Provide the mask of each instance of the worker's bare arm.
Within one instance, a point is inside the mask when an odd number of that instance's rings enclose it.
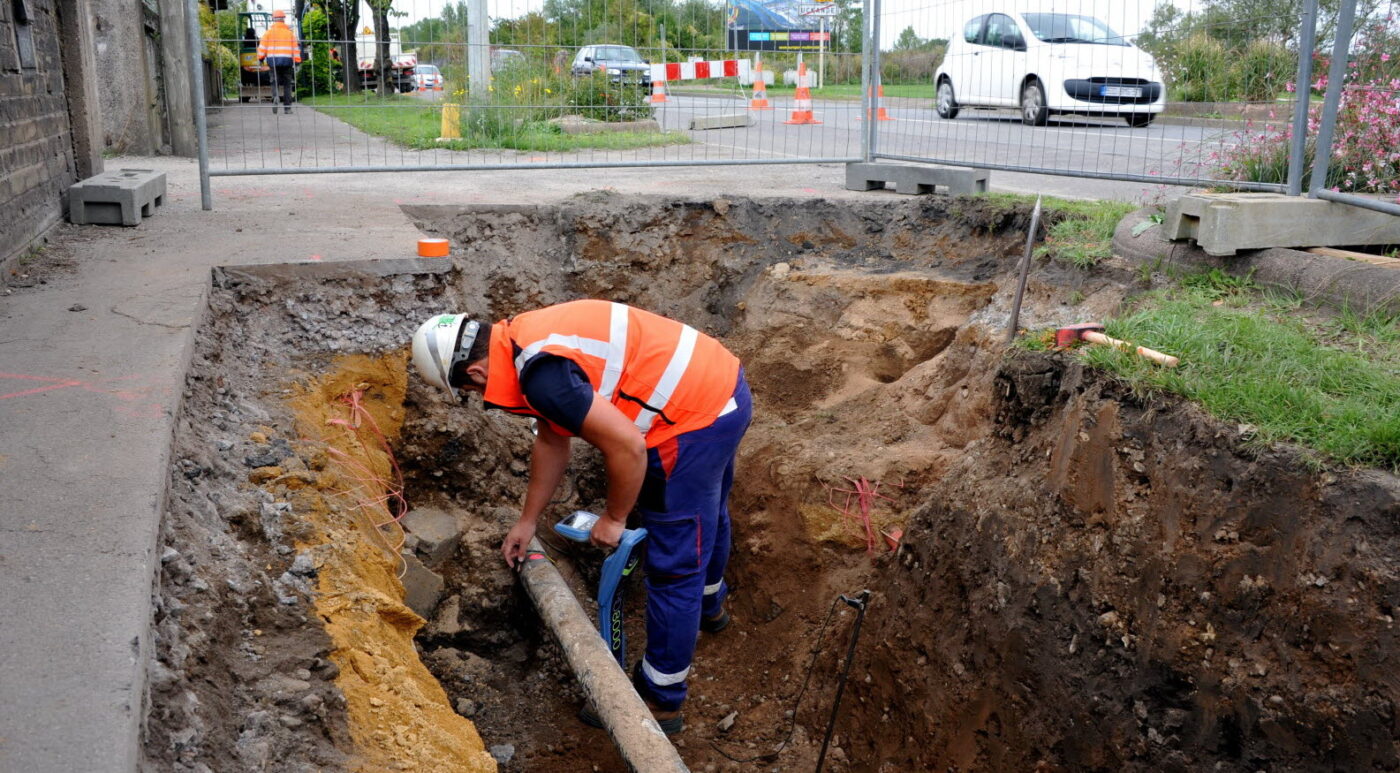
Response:
[[[646,472],[646,447],[644,439],[635,424],[605,398],[595,393],[593,403],[580,430],[581,437],[602,452],[608,481],[607,511],[594,528],[591,537],[593,543],[602,547],[617,547],[627,517],[637,500]]]
[[[515,567],[523,559],[529,542],[534,535],[539,516],[557,489],[565,471],[570,457],[569,438],[556,433],[546,423],[540,422],[532,451],[530,476],[521,516],[508,534],[502,548],[503,555],[508,564]]]

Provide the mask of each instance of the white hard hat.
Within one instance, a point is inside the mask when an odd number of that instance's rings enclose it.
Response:
[[[480,323],[469,319],[465,314],[451,313],[433,316],[419,326],[412,338],[412,359],[415,367],[424,380],[451,393],[455,392],[449,380],[453,367],[458,363],[466,360],[480,329]]]

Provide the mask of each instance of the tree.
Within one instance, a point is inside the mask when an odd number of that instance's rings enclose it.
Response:
[[[855,0],[833,0],[832,4],[838,9],[832,19],[831,32],[831,46],[833,51],[861,52],[863,48],[863,4]]]
[[[918,50],[925,45],[925,41],[917,35],[912,25],[904,27],[894,44],[894,50],[899,51],[911,51]]]
[[[356,38],[359,22],[359,0],[321,0],[329,21],[329,32],[339,44],[342,69],[345,74],[345,86],[347,92],[357,92],[361,90],[361,80],[359,76]]]
[[[1155,54],[1159,50],[1168,50],[1175,44],[1200,32],[1231,47],[1241,47],[1257,40],[1273,41],[1296,49],[1299,37],[1304,0],[1206,0],[1202,10],[1190,13],[1181,11],[1171,0],[1159,0],[1152,17],[1138,39],[1138,44]],[[1327,45],[1334,34],[1341,0],[1320,0],[1317,39],[1319,45]],[[1357,18],[1364,19],[1374,15],[1383,0],[1357,0]]]
[[[389,16],[393,0],[365,0],[371,9],[373,29],[375,40],[375,54],[374,67],[376,72],[377,94],[382,97],[397,92],[397,80],[391,78],[393,62],[390,52],[390,41]]]

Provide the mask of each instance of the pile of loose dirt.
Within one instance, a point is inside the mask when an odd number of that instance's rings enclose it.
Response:
[[[732,497],[736,542],[729,575],[735,626],[699,642],[680,753],[695,770],[810,769],[818,754],[853,613],[828,614],[836,595],[870,587],[875,597],[828,762],[831,770],[1195,768],[1391,764],[1392,687],[1378,666],[1389,656],[1395,480],[1385,475],[1313,472],[1285,452],[1248,453],[1231,431],[1175,400],[1143,400],[1059,357],[1008,355],[1000,342],[1028,212],[1013,207],[936,197],[859,203],[743,199],[699,201],[584,195],[557,207],[411,208],[422,229],[453,238],[452,267],[222,274],[187,394],[167,530],[147,752],[158,767],[445,768],[457,751],[483,763],[482,745],[508,770],[620,770],[606,736],[577,723],[578,689],[497,552],[525,488],[531,437],[523,420],[448,402],[404,371],[403,348],[416,323],[430,313],[463,308],[490,320],[574,297],[608,297],[677,317],[721,338],[743,359],[757,405]],[[1038,265],[1022,320],[1043,326],[1106,316],[1137,278],[1112,262],[1092,274]],[[448,513],[458,532],[447,555],[408,553],[442,578],[442,594],[420,616],[405,607],[396,517],[422,507]],[[580,446],[549,514],[599,507],[605,484],[597,455]],[[556,543],[582,598],[596,579],[598,555]],[[642,643],[640,584],[627,605],[634,660]]]

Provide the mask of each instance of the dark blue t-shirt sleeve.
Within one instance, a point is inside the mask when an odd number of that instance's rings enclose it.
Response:
[[[532,407],[547,420],[575,435],[579,434],[585,418],[593,403],[594,390],[581,367],[567,358],[547,354],[538,356],[528,364],[521,375],[520,383],[523,392]]]

